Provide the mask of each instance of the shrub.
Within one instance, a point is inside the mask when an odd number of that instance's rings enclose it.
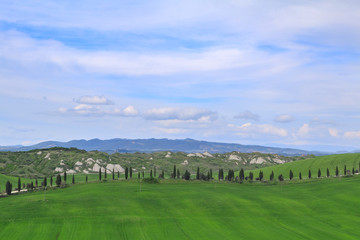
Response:
[[[142,181],[146,183],[153,184],[158,184],[159,182],[160,181],[156,178],[150,177],[148,178],[144,178]]]

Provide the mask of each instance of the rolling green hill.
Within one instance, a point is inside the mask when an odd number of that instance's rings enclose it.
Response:
[[[352,168],[359,171],[360,159],[360,154],[344,154],[323,156],[291,162],[280,165],[273,166],[262,168],[261,169],[264,173],[264,179],[268,180],[270,175],[273,170],[276,178],[281,173],[287,180],[289,177],[290,168],[294,174],[294,179],[298,178],[299,172],[301,172],[303,178],[307,178],[309,169],[310,169],[313,177],[317,177],[319,168],[323,177],[326,176],[327,168],[329,168],[330,176],[334,176],[335,172],[336,166],[338,166],[340,175],[344,175],[344,166],[346,165],[347,170],[352,171]],[[256,178],[259,173],[260,169],[252,170]]]
[[[141,184],[141,193],[139,181],[118,181],[103,183],[78,184],[67,188],[29,193],[0,199],[0,239],[270,239],[360,239],[360,217],[358,209],[360,208],[360,176],[338,179],[333,178],[318,180],[304,184],[249,184],[205,182],[195,181],[187,182],[166,180],[160,184]]]
[[[66,171],[70,174],[77,173],[97,173],[99,168],[106,169],[110,173],[114,169],[120,173],[124,171],[125,167],[132,167],[134,172],[143,171],[148,172],[155,167],[158,169],[164,169],[166,174],[169,175],[175,164],[183,173],[186,169],[194,173],[198,167],[205,172],[211,168],[215,171],[219,168],[239,170],[242,167],[246,169],[252,169],[266,166],[270,166],[292,161],[295,161],[311,157],[313,156],[292,157],[280,156],[276,154],[250,153],[231,152],[224,154],[197,153],[189,154],[181,152],[130,153],[117,153],[111,154],[95,151],[88,152],[72,148],[51,148],[49,149],[33,150],[25,152],[0,152],[0,173],[8,175],[31,178],[49,176],[60,172]]]

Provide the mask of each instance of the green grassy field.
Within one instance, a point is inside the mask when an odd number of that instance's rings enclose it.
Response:
[[[119,181],[100,183],[77,184],[68,188],[22,194],[0,199],[0,239],[360,239],[360,233],[360,200],[360,176],[325,179],[292,184],[248,184],[205,182],[188,182],[167,180],[160,184],[140,184],[136,181]]]
[[[326,176],[326,171],[329,167],[330,175],[335,177],[335,169],[337,165],[342,176],[344,172],[344,166],[345,164],[348,170],[352,171],[352,168],[359,169],[360,158],[360,154],[356,153],[357,154],[346,154],[332,155],[322,156],[311,159],[300,160],[284,164],[268,167],[254,170],[250,170],[254,173],[254,177],[258,177],[259,172],[261,169],[264,173],[264,179],[268,181],[272,170],[273,171],[276,179],[279,174],[281,174],[288,179],[289,175],[290,169],[293,171],[295,180],[298,177],[300,171],[303,178],[307,178],[309,169],[310,169],[313,177],[317,177],[319,167],[320,168],[322,176]],[[247,176],[250,171],[246,171],[246,176]],[[238,177],[238,171],[236,175]]]

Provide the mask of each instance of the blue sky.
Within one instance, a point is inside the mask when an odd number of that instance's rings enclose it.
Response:
[[[213,141],[292,147],[310,149],[344,150],[359,149],[360,131],[360,5],[359,1],[210,1],[54,1],[4,1],[0,5],[0,145],[32,144],[47,140],[67,141],[72,139],[111,138],[191,138]]]

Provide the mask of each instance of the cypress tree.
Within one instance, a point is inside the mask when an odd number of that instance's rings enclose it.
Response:
[[[72,180],[72,184],[75,184],[75,178],[73,173]]]
[[[86,184],[88,181],[88,176],[86,174]]]
[[[44,187],[47,187],[47,178],[45,176],[43,181],[44,183]]]
[[[164,170],[162,170],[162,174],[161,172],[162,176],[163,180],[165,177]]]
[[[59,187],[61,183],[61,176],[58,174],[56,178],[56,185]]]
[[[154,165],[154,177],[156,177],[156,167]]]
[[[9,180],[8,182],[7,180],[6,185],[6,191],[7,195],[11,195],[12,189],[12,185]]]
[[[113,167],[112,174],[112,180],[116,179],[115,178],[115,174],[114,169]]]
[[[311,170],[309,168],[308,178],[311,179]]]
[[[212,168],[210,168],[210,179],[213,179],[213,175],[212,177],[213,174],[212,173]]]
[[[181,170],[177,169],[177,179],[181,178],[180,177],[180,171]]]
[[[99,168],[99,181],[101,181],[102,177],[101,168]]]
[[[38,180],[36,178],[35,182],[35,186],[38,187]]]
[[[144,171],[142,171],[142,178],[144,178]]]
[[[130,178],[132,178],[132,167],[130,165]]]
[[[118,170],[117,174],[118,180],[120,178],[120,174]]]
[[[319,167],[318,172],[318,178],[322,177],[321,176],[321,171]]]
[[[272,171],[270,175],[270,181],[273,181],[274,177],[274,172]]]
[[[253,173],[251,172],[250,171],[249,176],[249,177],[252,182],[253,178]]]
[[[53,176],[51,174],[50,181],[50,186],[53,186]]]
[[[259,176],[259,180],[262,181],[263,177],[263,173],[260,169]]]
[[[336,166],[335,175],[338,176],[339,175],[339,171],[338,166]]]
[[[280,181],[284,181],[284,178],[282,174],[281,173],[278,177],[279,182]]]
[[[291,181],[293,178],[293,173],[291,169],[290,170],[289,177]]]
[[[327,170],[327,177],[330,177],[330,173],[328,167]]]
[[[244,171],[242,167],[239,173],[239,177],[241,181],[243,181],[245,177],[244,175]]]
[[[354,176],[355,172],[355,169],[353,167],[352,169],[352,173]]]
[[[196,180],[199,180],[200,178],[200,172],[199,167],[197,167]]]
[[[302,175],[300,171],[299,174],[299,180],[302,180]]]
[[[218,176],[218,180],[222,179],[221,178],[221,169],[219,167]]]
[[[187,170],[186,169],[184,176],[185,181],[186,180],[190,180],[190,172]]]
[[[64,173],[64,181],[66,185],[67,175],[66,170]],[[37,186],[37,185],[36,184],[36,186]]]
[[[140,179],[140,172],[138,172],[138,179]]]
[[[104,177],[106,181],[107,178],[107,170],[105,166],[104,171]]]
[[[34,186],[33,187],[33,182],[31,182],[31,186],[30,184],[31,190],[33,190]]]
[[[347,172],[346,165],[344,165],[344,176],[346,176]]]
[[[151,169],[150,172],[150,178],[153,178],[153,173]]]
[[[127,166],[125,169],[125,179],[128,179],[128,172],[129,170]]]
[[[173,176],[174,180],[176,177],[176,172],[177,174],[176,169],[176,165],[174,165],[173,170]]]
[[[21,188],[21,180],[19,176],[18,181],[18,192],[20,192]]]

